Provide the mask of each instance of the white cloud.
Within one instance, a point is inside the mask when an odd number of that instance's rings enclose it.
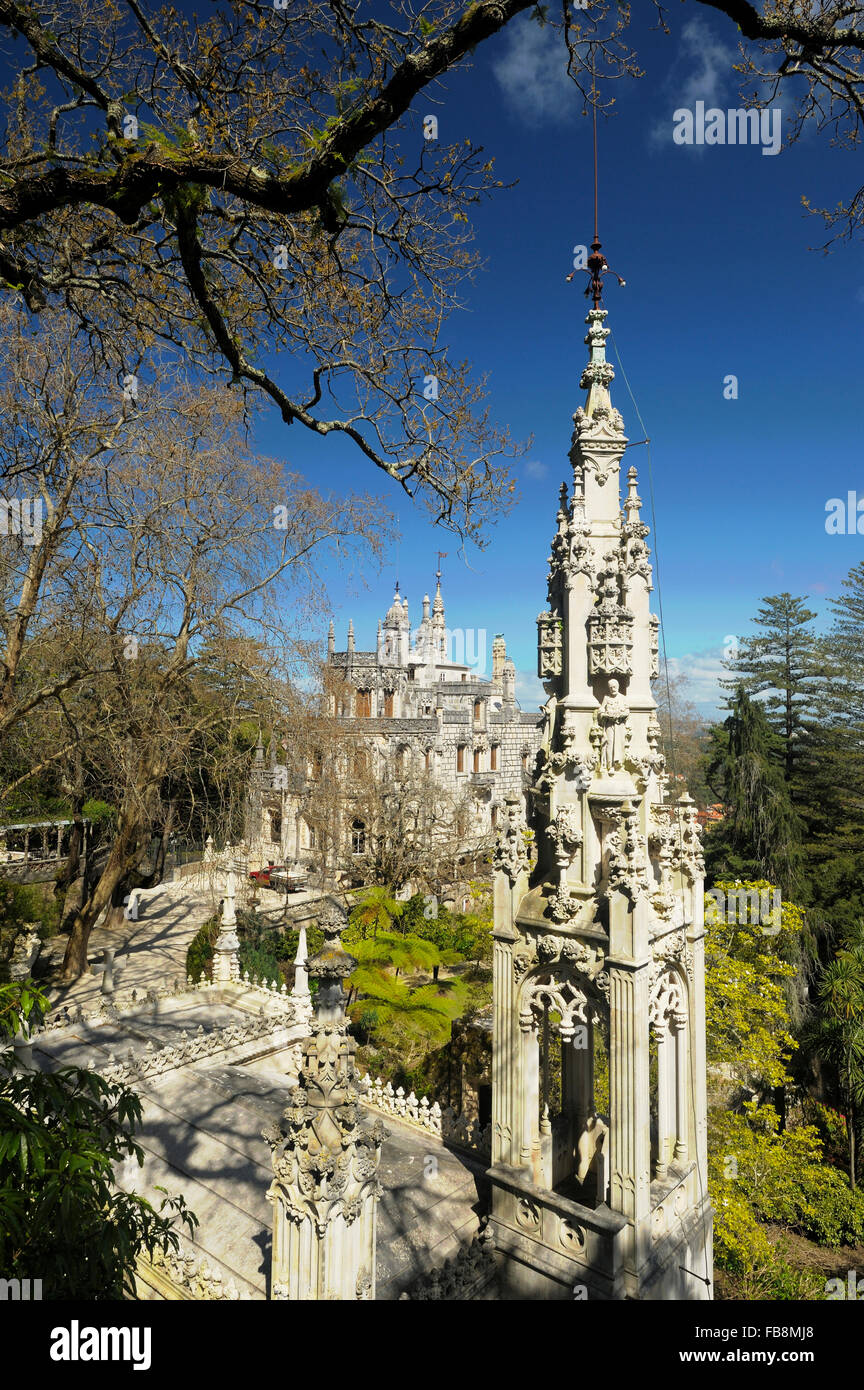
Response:
[[[692,108],[697,100],[704,100],[706,107],[719,105],[723,99],[732,75],[732,65],[737,55],[735,47],[724,43],[713,35],[709,26],[702,17],[694,17],[681,29],[681,59],[694,65],[692,70],[681,85],[678,105]]]
[[[577,92],[566,71],[566,50],[558,34],[550,28],[543,27],[524,16],[506,27],[501,56],[492,63],[494,74],[515,113],[529,124],[536,125],[544,121],[560,120],[573,114]]]
[[[529,477],[539,479],[546,477],[549,471],[548,465],[537,459],[529,459],[526,463],[524,467],[525,474]]]
[[[545,703],[548,698],[541,682],[533,670],[517,670],[515,690],[517,699],[523,710],[533,712],[541,705]]]
[[[700,16],[690,19],[681,29],[678,56],[666,85],[670,92],[670,108],[649,132],[654,143],[672,143],[673,111],[679,108],[694,109],[696,101],[703,100],[707,108],[720,106],[725,102],[727,91],[731,97],[731,85],[734,74],[732,68],[738,55],[735,47],[725,43],[716,37],[708,23]],[[705,147],[693,145],[686,147],[703,153]]]
[[[726,693],[721,688],[719,682],[730,674],[723,666],[724,650],[719,646],[680,657],[669,657],[668,662],[670,678],[683,677],[687,683],[681,694],[695,705],[702,716],[714,719],[720,712]]]

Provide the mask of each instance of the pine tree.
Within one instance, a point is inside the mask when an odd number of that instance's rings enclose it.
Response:
[[[722,726],[713,726],[706,770],[707,781],[726,808],[724,820],[711,828],[706,841],[706,860],[711,877],[766,879],[777,884],[786,896],[791,892],[796,878],[797,846],[799,830],[788,787],[779,764],[780,740],[770,727],[761,703],[750,698],[742,683],[729,703],[730,713]]]
[[[814,725],[808,744],[806,760],[802,760],[800,810],[806,824],[805,851],[816,921],[828,931],[827,941],[847,932],[858,918],[864,915],[864,564],[857,565],[843,582],[844,593],[832,601],[833,625],[818,645],[819,663],[824,674],[816,699]]]
[[[736,655],[724,663],[735,677],[720,683],[731,691],[742,685],[748,695],[765,695],[764,708],[770,724],[781,737],[784,774],[787,782],[792,782],[808,729],[819,668],[815,636],[809,628],[817,614],[804,606],[804,600],[785,592],[775,596],[767,596],[753,622],[762,631],[742,639]]]

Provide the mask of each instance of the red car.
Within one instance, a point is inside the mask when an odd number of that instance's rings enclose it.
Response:
[[[271,875],[285,875],[287,871],[286,866],[277,866],[271,861],[266,867],[256,871],[251,871],[249,876],[251,880],[255,881],[262,887],[271,887]]]
[[[287,889],[294,891],[302,888],[306,881],[307,875],[301,870],[290,869],[286,866],[276,866],[271,862],[263,869],[250,872],[250,879],[257,882],[260,887],[272,888],[282,891]]]

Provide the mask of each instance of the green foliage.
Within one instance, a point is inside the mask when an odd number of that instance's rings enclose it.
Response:
[[[776,1087],[785,1083],[788,1057],[797,1045],[789,1029],[789,1012],[784,982],[794,978],[798,970],[789,958],[795,954],[795,942],[803,927],[803,912],[792,903],[782,902],[778,933],[769,934],[751,920],[752,909],[764,893],[773,904],[774,887],[765,880],[741,882],[721,881],[714,886],[725,894],[732,922],[718,920],[715,899],[705,896],[706,926],[705,946],[707,1055],[709,1076],[745,1086]],[[740,893],[735,901],[729,896],[734,892]]]
[[[723,821],[710,827],[706,840],[706,864],[712,877],[772,878],[786,892],[790,891],[795,877],[796,851],[799,828],[782,768],[782,739],[772,731],[760,702],[751,699],[741,684],[729,704],[730,714],[722,726],[713,727],[710,734],[710,748],[706,760],[706,779],[726,807]]]
[[[53,1073],[15,1070],[13,1052],[0,1054],[0,1268],[6,1278],[41,1279],[44,1299],[114,1300],[134,1296],[133,1274],[138,1255],[178,1249],[179,1238],[173,1226],[178,1219],[192,1232],[197,1221],[181,1197],[166,1196],[157,1212],[142,1196],[116,1189],[113,1165],[132,1155],[142,1165],[143,1152],[132,1136],[141,1119],[141,1101],[132,1091],[82,1068],[63,1068]],[[7,1038],[43,1012],[48,1001],[29,984],[0,986],[0,1030]]]
[[[859,921],[848,942],[822,970],[816,989],[816,1010],[807,1027],[805,1037],[818,1054],[833,1068],[836,1086],[849,1116],[847,1135],[849,1147],[848,1156],[850,1177],[853,1185],[857,1178],[855,1143],[859,1117],[864,1105],[864,922]]]
[[[441,964],[440,952],[434,943],[419,936],[379,932],[377,936],[352,943],[349,936],[345,943],[346,947],[357,960],[358,964],[380,969],[394,969],[397,975],[404,972],[422,970],[428,971]]]
[[[376,885],[367,890],[363,899],[352,910],[349,916],[350,926],[355,929],[357,934],[353,939],[364,938],[370,934],[374,935],[379,931],[389,931],[393,924],[400,920],[407,904],[394,900],[386,887]]]
[[[762,1240],[753,1234],[753,1222],[778,1222],[823,1245],[854,1244],[864,1239],[864,1195],[854,1192],[841,1172],[825,1164],[821,1140],[815,1126],[802,1126],[781,1130],[779,1117],[773,1106],[747,1102],[740,1113],[725,1111],[711,1113],[709,1175],[716,1210],[715,1225],[715,1257],[723,1267],[739,1273],[756,1254],[765,1254]]]
[[[293,966],[299,943],[299,933],[295,930],[286,931],[275,928],[256,911],[241,909],[236,914],[239,943],[238,960],[241,973],[281,985],[287,975],[284,967]],[[186,973],[197,983],[203,973],[208,978],[212,978],[213,949],[219,933],[219,919],[214,915],[203,924],[187,948]],[[318,951],[323,943],[323,933],[315,926],[307,928],[307,949],[310,957]]]
[[[213,916],[203,923],[189,943],[186,958],[186,974],[197,984],[202,976],[212,978],[213,949],[219,930],[218,918]]]
[[[0,931],[16,934],[25,924],[35,923],[39,936],[44,940],[55,933],[59,924],[60,908],[54,897],[46,892],[41,884],[21,884],[5,879],[0,879]]]
[[[359,965],[350,978],[350,984],[358,995],[349,1013],[361,1032],[370,1035],[373,1047],[384,1056],[389,1067],[415,1067],[430,1050],[450,1041],[452,1023],[464,1010],[467,992],[465,984],[456,981],[412,987],[405,981],[390,975],[377,965]]]

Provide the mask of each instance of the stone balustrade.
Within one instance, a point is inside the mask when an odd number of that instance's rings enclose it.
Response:
[[[481,1126],[477,1120],[458,1113],[450,1106],[441,1107],[437,1101],[429,1102],[426,1096],[418,1099],[412,1089],[407,1095],[402,1087],[394,1089],[391,1083],[361,1074],[360,1081],[365,1103],[386,1114],[391,1115],[430,1133],[443,1141],[487,1157],[491,1156],[491,1125]]]
[[[97,1024],[149,1005],[154,1009],[159,1001],[170,998],[177,999],[192,993],[228,991],[233,994],[251,992],[270,1005],[277,1005],[276,1013],[286,1012],[285,1022],[293,1019],[294,1005],[286,985],[267,981],[246,971],[241,981],[225,983],[214,982],[203,977],[196,983],[189,976],[184,980],[177,976],[170,985],[144,989],[131,989],[101,997],[88,1011],[81,1005],[62,1005],[48,1012],[42,1025],[32,1028],[32,1037],[53,1029],[65,1027],[72,1023],[90,1023]]]

